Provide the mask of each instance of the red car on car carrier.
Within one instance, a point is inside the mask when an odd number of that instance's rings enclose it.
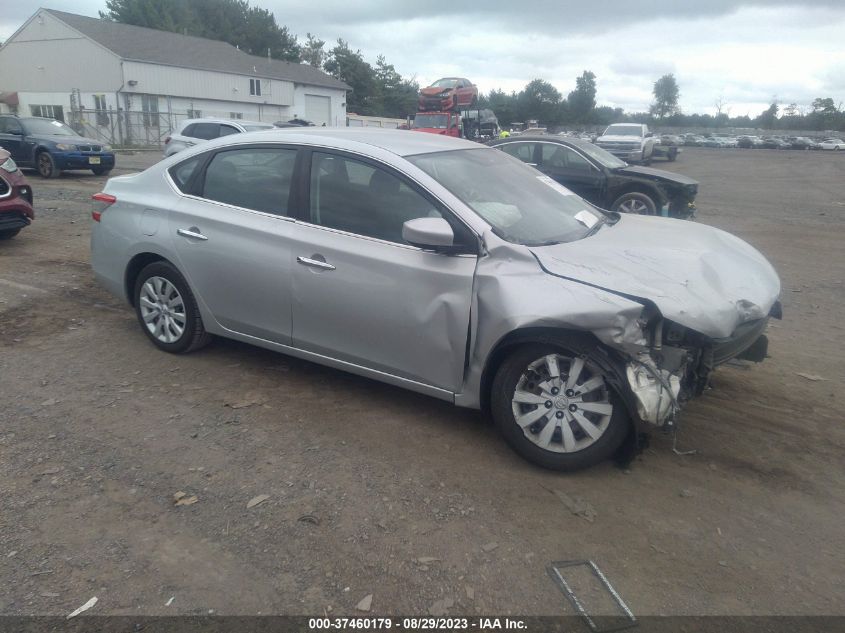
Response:
[[[419,111],[448,111],[468,108],[474,105],[478,96],[478,88],[467,79],[463,78],[448,77],[437,80],[429,86],[420,90],[419,101]]]
[[[0,148],[0,240],[10,239],[17,235],[21,229],[29,225],[34,218],[32,189],[6,150]]]

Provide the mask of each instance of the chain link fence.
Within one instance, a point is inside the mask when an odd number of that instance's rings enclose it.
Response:
[[[70,112],[67,123],[81,135],[117,147],[148,148],[162,148],[166,138],[177,130],[182,122],[189,117],[185,114],[124,110],[90,109],[75,109]]]

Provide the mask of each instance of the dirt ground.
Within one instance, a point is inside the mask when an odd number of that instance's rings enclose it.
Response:
[[[673,454],[671,437],[655,433],[647,450],[625,471],[609,463],[572,476],[535,469],[511,452],[482,415],[407,391],[222,339],[192,356],[171,356],[156,350],[142,334],[131,311],[95,285],[89,266],[89,199],[105,179],[78,173],[47,182],[32,174],[38,220],[15,239],[0,246],[0,614],[66,614],[96,595],[99,601],[89,614],[353,614],[360,599],[372,593],[372,614],[565,614],[573,612],[545,571],[550,560],[593,559],[636,614],[845,614],[842,580],[845,567],[845,429],[843,425],[845,362],[845,156],[827,152],[689,149],[665,167],[700,179],[699,221],[732,231],[758,247],[782,275],[784,319],[770,326],[770,359],[760,365],[725,367],[715,374],[712,390],[687,407],[677,446],[695,455]],[[592,522],[568,510],[557,492],[586,501],[597,513]],[[158,154],[120,155],[118,174],[152,163]],[[173,505],[178,490],[198,499],[191,505]],[[261,494],[268,498],[252,508],[247,503]]]

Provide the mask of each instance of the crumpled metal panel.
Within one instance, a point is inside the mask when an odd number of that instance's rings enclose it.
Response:
[[[700,224],[637,216],[623,215],[616,225],[604,228],[594,236],[580,241],[530,249],[549,273],[595,285],[605,289],[652,301],[665,317],[714,339],[728,338],[741,323],[765,317],[780,294],[780,280],[769,262],[755,249],[740,239],[723,231]]]
[[[475,276],[469,364],[463,393],[456,395],[456,403],[465,406],[479,406],[481,378],[489,354],[503,337],[515,330],[534,327],[544,327],[591,332],[606,346],[633,354],[642,352],[647,342],[640,325],[640,318],[644,308],[643,304],[586,285],[543,274],[537,261],[527,247],[506,243],[488,232],[483,238],[488,248],[488,256],[479,258]]]

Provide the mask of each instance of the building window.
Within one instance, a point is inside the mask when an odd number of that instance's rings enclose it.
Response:
[[[261,96],[261,79],[250,79],[250,95],[257,96]]]
[[[107,107],[105,95],[93,95],[94,102],[94,106],[96,113],[96,121],[98,126],[106,126],[110,123],[107,111]]]
[[[194,119],[201,118],[202,114],[200,110],[191,109],[187,109],[187,117],[190,119]]]
[[[237,112],[231,112],[229,113],[230,119],[243,119],[243,113]]]
[[[30,105],[31,116],[55,119],[64,122],[63,113],[63,107],[54,105]]]
[[[143,123],[145,127],[159,127],[159,114],[158,103],[159,99],[158,95],[145,95],[141,95],[141,101],[143,116]]]

